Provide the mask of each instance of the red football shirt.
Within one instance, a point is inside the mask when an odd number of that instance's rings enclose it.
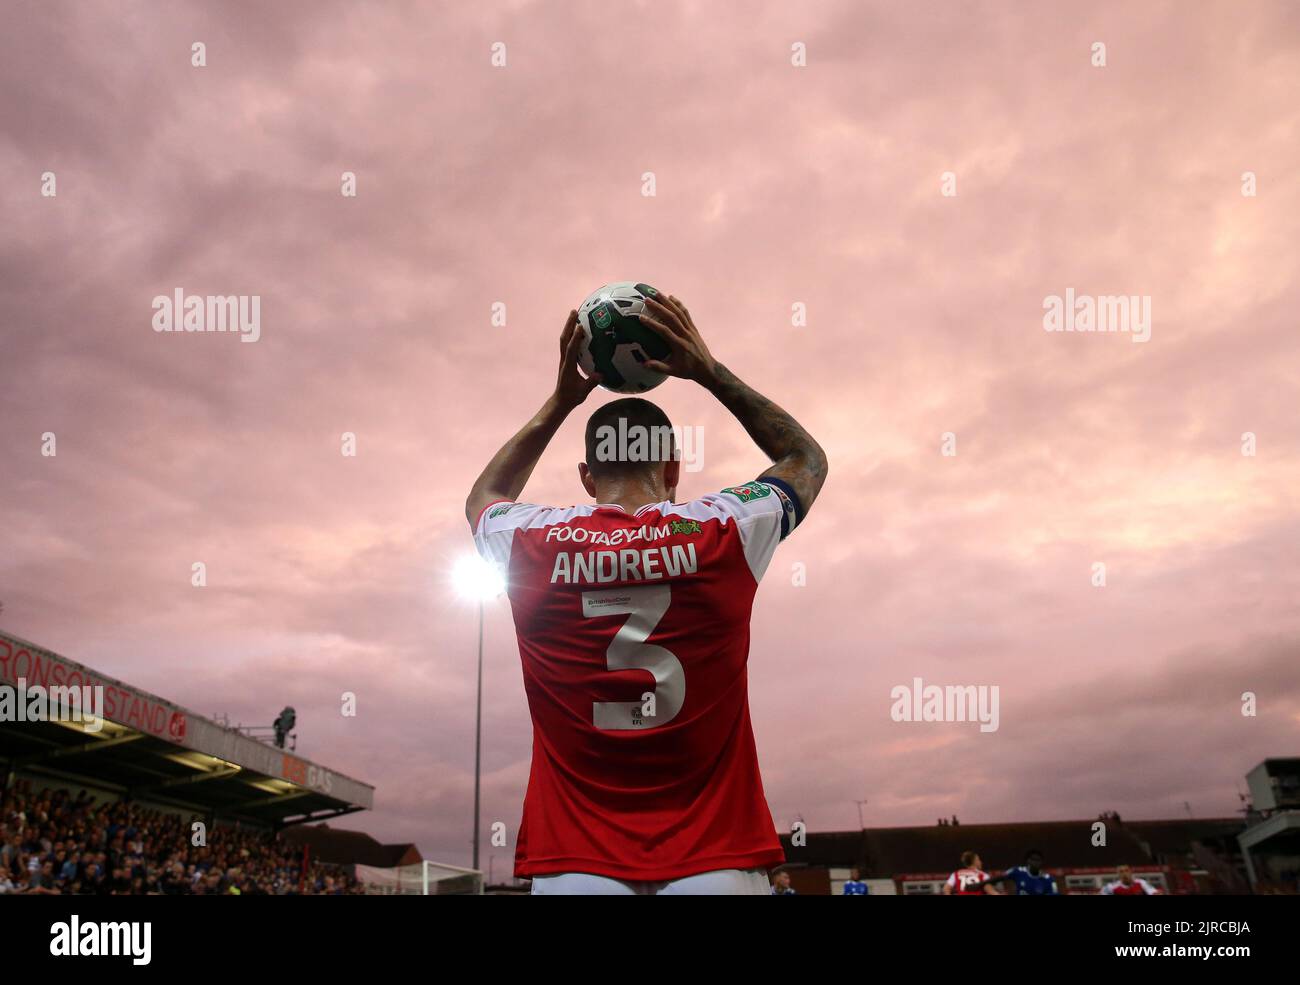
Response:
[[[956,895],[986,895],[984,891],[984,884],[990,878],[988,874],[982,870],[967,868],[961,868],[950,875],[947,881],[948,885],[953,887]]]
[[[474,536],[481,555],[501,565],[507,581],[534,733],[531,770],[517,842],[515,873],[520,876],[581,872],[634,881],[665,881],[716,869],[772,867],[785,861],[763,792],[749,715],[747,688],[750,613],[757,586],[779,541],[797,522],[791,500],[776,486],[754,481],[685,504],[655,503],[629,514],[617,506],[543,507],[519,503],[494,503],[481,514]]]
[[[1155,895],[1159,892],[1144,879],[1135,878],[1131,884],[1125,885],[1121,880],[1117,880],[1103,887],[1100,894],[1109,895]]]

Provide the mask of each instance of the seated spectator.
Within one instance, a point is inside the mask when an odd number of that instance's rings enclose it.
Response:
[[[304,868],[299,850],[288,848],[271,833],[218,826],[208,831],[207,846],[191,845],[191,819],[125,802],[99,802],[83,791],[73,796],[66,790],[32,790],[28,782],[22,781],[0,795],[0,893],[125,895],[357,893],[362,886],[336,868],[313,862]]]

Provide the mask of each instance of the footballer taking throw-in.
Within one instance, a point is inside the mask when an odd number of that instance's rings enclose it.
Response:
[[[490,461],[467,498],[466,513],[479,552],[506,575],[534,733],[531,769],[517,841],[515,874],[533,879],[533,894],[768,894],[766,870],[785,861],[762,787],[748,707],[747,676],[750,614],[755,592],[776,547],[808,514],[827,475],[823,450],[787,412],[749,387],[713,358],[684,305],[674,297],[648,298],[640,320],[667,342],[671,353],[648,367],[703,385],[733,414],[772,463],[757,479],[677,504],[680,467],[671,441],[636,441],[635,436],[671,434],[670,421],[657,406],[640,398],[619,399],[597,408],[586,427],[586,461],[578,465],[579,480],[596,504],[553,508],[518,501],[526,483],[557,428],[600,381],[580,374],[577,312],[571,312],[560,341],[561,357],[556,389],[540,410]],[[633,435],[623,448],[611,435]]]

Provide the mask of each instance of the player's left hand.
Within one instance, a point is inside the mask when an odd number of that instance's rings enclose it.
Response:
[[[673,295],[657,297],[646,297],[645,310],[637,316],[642,324],[654,331],[667,343],[670,353],[666,361],[646,360],[645,367],[672,376],[692,380],[707,388],[715,380],[717,365],[684,304]]]
[[[579,406],[599,383],[601,378],[599,374],[584,376],[579,368],[578,359],[582,336],[579,328],[577,310],[572,310],[569,315],[560,339],[560,349],[561,355],[554,398],[567,410]]]

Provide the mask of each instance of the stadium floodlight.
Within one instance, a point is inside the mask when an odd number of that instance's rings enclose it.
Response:
[[[494,564],[476,555],[462,557],[453,568],[453,580],[460,595],[478,603],[478,639],[474,809],[472,846],[472,865],[474,870],[479,870],[480,848],[479,832],[480,824],[482,693],[483,659],[484,608],[486,602],[501,595],[505,590],[505,581],[499,568]]]
[[[470,555],[462,558],[456,562],[453,572],[453,581],[459,594],[468,600],[482,602],[499,596],[505,589],[504,579],[496,565],[476,555]]]

